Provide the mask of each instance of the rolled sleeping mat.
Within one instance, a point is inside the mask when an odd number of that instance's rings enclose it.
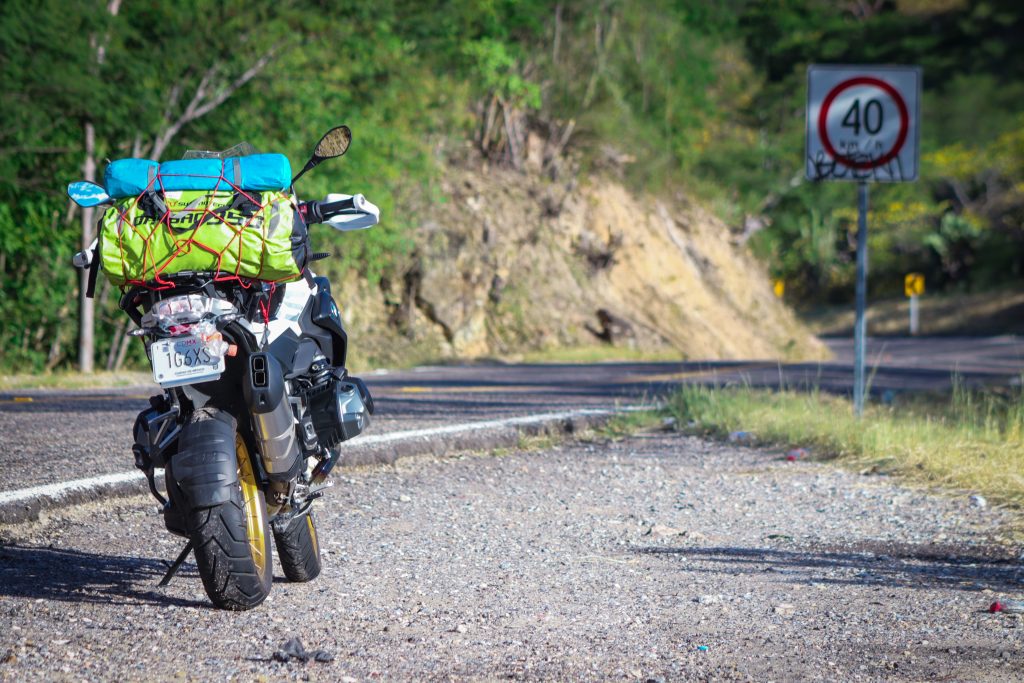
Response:
[[[182,190],[227,191],[241,190],[250,191],[284,191],[291,186],[292,170],[287,157],[282,154],[258,154],[224,159],[194,159],[170,161],[159,163],[151,160],[131,158],[117,160],[110,163],[105,172],[105,187],[108,194],[116,199],[136,196],[148,191],[178,191]]]
[[[150,188],[155,187],[156,180],[160,165],[159,163],[148,159],[127,158],[113,161],[106,168],[104,179],[104,184],[108,195],[115,199],[136,196]]]

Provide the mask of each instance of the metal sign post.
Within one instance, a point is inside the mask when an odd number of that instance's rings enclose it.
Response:
[[[854,408],[856,416],[861,417],[863,413],[865,386],[866,305],[868,257],[867,250],[867,220],[869,193],[867,181],[858,183],[858,219],[856,273],[856,300],[854,386]]]
[[[811,65],[808,70],[807,132],[805,165],[807,178],[814,181],[829,180],[858,182],[858,209],[854,388],[854,409],[858,417],[862,415],[865,397],[866,311],[868,259],[867,248],[868,182],[903,182],[916,180],[918,172],[918,143],[921,70],[917,67]]]

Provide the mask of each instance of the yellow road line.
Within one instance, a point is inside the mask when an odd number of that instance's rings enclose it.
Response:
[[[713,376],[743,373],[754,371],[777,368],[779,363],[756,363],[747,365],[741,365],[730,367],[716,367],[673,373],[667,373],[646,375],[642,374],[631,374],[622,379],[613,381],[616,383],[657,382],[670,382],[705,376]]]
[[[666,383],[701,377],[727,375],[777,368],[779,363],[755,363],[730,367],[714,367],[670,373],[647,374],[635,373],[619,378],[610,379],[602,383],[611,384]],[[545,392],[557,387],[557,384],[515,385],[479,385],[441,386],[431,386],[413,385],[378,389],[381,394],[399,393],[406,394],[449,394]],[[16,396],[9,399],[0,399],[0,403],[22,403],[64,401],[130,400],[147,399],[149,395],[129,394],[96,394],[84,395],[40,396],[36,397]],[[602,382],[586,382],[592,384]]]
[[[778,363],[759,363],[732,367],[716,367],[670,373],[649,374],[635,373],[620,378],[610,379],[606,382],[588,382],[588,384],[602,383],[619,385],[624,384],[675,382],[700,377],[727,375],[776,368]],[[534,391],[539,392],[549,390],[556,385],[536,384],[538,385],[483,385],[461,386],[402,386],[391,389],[381,389],[379,393],[434,394],[485,393],[522,392]]]
[[[534,391],[544,391],[545,385],[530,386],[525,385],[475,385],[471,386],[446,386],[442,387],[420,386],[406,386],[398,387],[393,390],[398,393],[482,393],[521,392]],[[381,389],[379,393],[390,393],[388,389]]]
[[[73,395],[53,396],[25,397],[13,397],[9,399],[0,399],[0,403],[28,403],[39,402],[44,403],[58,401],[82,401],[105,400],[144,399],[149,398],[149,395],[91,395],[77,396]]]

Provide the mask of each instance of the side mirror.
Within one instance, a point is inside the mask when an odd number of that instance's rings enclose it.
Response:
[[[112,198],[108,195],[103,187],[95,183],[88,181],[77,181],[69,184],[67,188],[67,193],[70,199],[80,206],[87,208],[109,203],[112,202]]]
[[[342,125],[334,128],[325,133],[318,143],[311,157],[302,169],[291,181],[292,185],[307,172],[315,167],[323,160],[342,156],[346,153],[351,143],[352,137],[351,130],[346,126]]]
[[[346,153],[351,143],[352,137],[351,130],[346,126],[342,125],[334,128],[325,133],[315,148],[313,158],[320,160],[342,156]]]

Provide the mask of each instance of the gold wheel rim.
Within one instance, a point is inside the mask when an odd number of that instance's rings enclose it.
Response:
[[[246,529],[250,553],[259,576],[263,578],[266,572],[267,564],[265,527],[265,510],[252,466],[248,449],[242,437],[239,433],[236,437],[236,454],[238,465],[238,472],[246,520]]]
[[[306,517],[306,521],[310,534],[313,548],[315,555],[319,555],[318,540],[316,531],[311,517],[308,514]]]

